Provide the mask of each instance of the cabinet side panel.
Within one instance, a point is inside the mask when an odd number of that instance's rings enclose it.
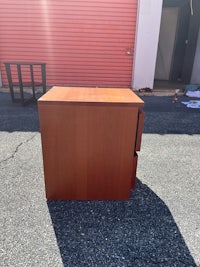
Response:
[[[43,155],[46,191],[47,199],[128,199],[130,193],[132,170],[132,160],[134,149],[138,108],[122,105],[98,105],[76,104],[52,105],[39,103],[39,110]]]
[[[85,152],[86,148],[85,135],[87,128],[82,126],[86,124],[85,119],[87,119],[87,115],[83,118],[78,107],[69,105],[42,105],[42,102],[39,106],[40,124],[42,141],[43,157],[45,180],[46,193],[47,199],[86,199],[86,188],[87,184],[86,177],[86,166]]]

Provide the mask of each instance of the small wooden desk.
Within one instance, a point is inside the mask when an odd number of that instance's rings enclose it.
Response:
[[[145,103],[140,98],[129,89],[115,88],[91,88],[69,87],[54,87],[38,100],[42,145],[44,168],[46,195],[47,199],[80,200],[122,200],[129,199],[131,186],[133,187],[135,178],[136,166],[134,154],[136,149],[140,149],[141,136],[142,132],[143,116],[141,109]]]

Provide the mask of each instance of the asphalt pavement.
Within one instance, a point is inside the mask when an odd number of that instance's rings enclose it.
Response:
[[[0,214],[0,266],[5,267],[31,266],[36,267],[58,267],[62,266],[77,267],[88,266],[107,267],[187,267],[200,266],[200,122],[200,109],[189,109],[180,102],[191,100],[185,96],[179,97],[179,103],[173,104],[171,96],[142,96],[145,102],[145,123],[141,149],[139,153],[136,189],[131,192],[130,201],[46,201],[45,196],[41,143],[37,108],[37,104],[30,104],[24,107],[19,104],[12,104],[9,93],[0,90]]]

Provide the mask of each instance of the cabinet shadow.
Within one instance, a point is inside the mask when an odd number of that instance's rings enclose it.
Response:
[[[131,192],[131,198],[127,201],[47,201],[48,206],[58,245],[64,266],[100,266],[151,267],[191,267],[196,266],[187,246],[168,208],[162,200],[148,187],[137,180],[136,189]]]

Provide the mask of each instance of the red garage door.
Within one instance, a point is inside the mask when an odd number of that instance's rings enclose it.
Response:
[[[3,84],[7,84],[7,80],[3,63],[7,61],[34,61],[47,63],[47,85],[56,85],[87,86],[129,87],[131,85],[134,43],[136,23],[137,0],[69,0],[65,1],[61,0],[0,0],[0,7],[1,12],[0,19],[0,58]]]

